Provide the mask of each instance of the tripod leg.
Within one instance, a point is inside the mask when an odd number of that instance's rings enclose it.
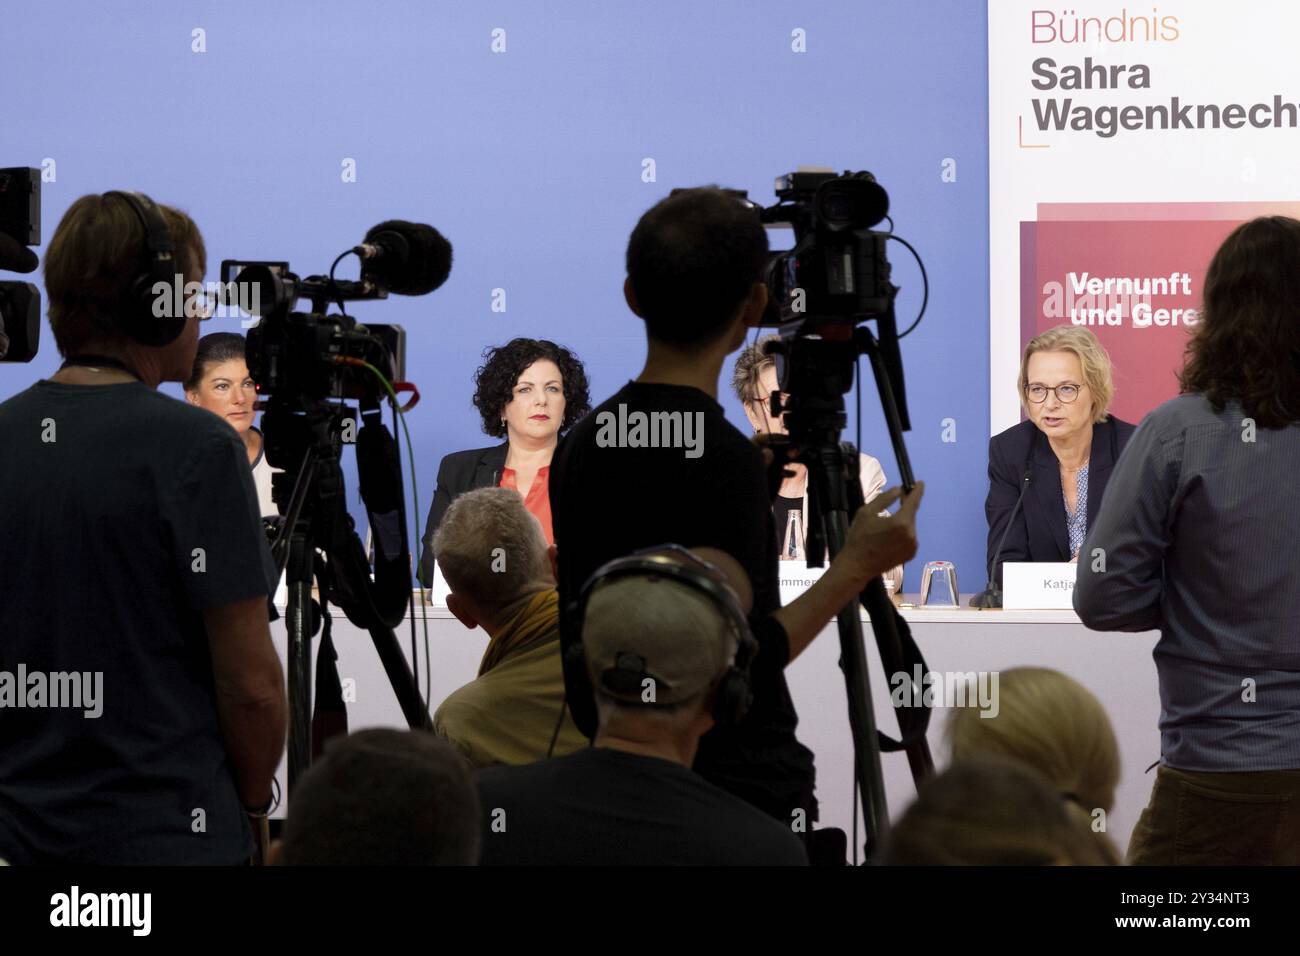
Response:
[[[864,637],[858,601],[839,610],[837,621],[841,647],[840,666],[844,676],[854,754],[855,783],[862,800],[865,833],[864,848],[869,856],[888,830],[888,814],[874,710],[867,674]],[[819,521],[824,530],[828,556],[833,560],[847,541],[852,490],[846,487],[850,471],[844,467],[842,449],[836,444],[828,443],[819,447],[809,459],[810,525]],[[856,500],[862,500],[859,488]]]
[[[841,651],[840,664],[846,686],[851,734],[853,740],[857,785],[861,795],[865,833],[864,850],[869,857],[888,828],[888,820],[880,752],[876,745],[878,734],[867,676],[863,631],[856,601],[840,611],[837,617]],[[831,533],[832,541],[843,541],[846,531],[842,528]],[[834,515],[842,522],[843,515]]]
[[[897,626],[896,611],[886,593],[882,582],[878,579],[869,583],[862,595],[861,600],[872,622],[882,666],[888,683],[892,686],[896,675],[902,675],[904,680],[911,681],[912,677],[907,667]],[[911,741],[903,748],[907,755],[914,783],[918,785],[933,774],[933,761],[927,741],[923,735]],[[919,707],[908,711],[898,710],[898,718],[901,735],[908,738],[915,731],[923,731],[928,725],[927,712]],[[914,686],[914,699],[921,699],[923,688]],[[877,628],[874,623],[878,618],[885,624]]]
[[[309,531],[303,523],[294,528],[289,546],[288,579],[289,598],[285,617],[287,637],[288,695],[290,713],[288,754],[289,788],[293,790],[299,777],[309,767],[311,760],[312,670],[311,642],[312,632],[310,589],[314,558]]]
[[[432,722],[429,712],[419,693],[411,668],[414,662],[408,663],[401,651],[399,642],[391,629],[376,627],[369,629],[377,652],[409,726],[413,729],[432,730]]]

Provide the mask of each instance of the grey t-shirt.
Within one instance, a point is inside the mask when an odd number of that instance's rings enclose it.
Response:
[[[203,609],[270,594],[275,585],[273,562],[259,521],[257,499],[244,446],[230,426],[215,415],[160,394],[140,382],[88,387],[41,381],[0,405],[0,772],[0,856],[17,862],[158,863],[237,863],[251,853],[251,839],[219,732]],[[72,677],[63,677],[61,700],[54,700],[55,675],[81,674],[79,702]],[[35,674],[46,675],[45,706],[34,693]]]

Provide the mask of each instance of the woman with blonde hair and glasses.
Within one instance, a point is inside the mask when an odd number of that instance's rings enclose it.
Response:
[[[1086,532],[1096,518],[1112,468],[1136,427],[1107,414],[1114,391],[1109,357],[1091,330],[1065,325],[1046,330],[1025,346],[1017,387],[1027,420],[991,438],[989,449],[989,489],[985,508],[989,527],[987,561],[992,579],[1001,585],[1001,564],[1006,561],[1055,562],[1077,561]],[[1023,490],[1024,498],[1018,513],[1014,507]]]

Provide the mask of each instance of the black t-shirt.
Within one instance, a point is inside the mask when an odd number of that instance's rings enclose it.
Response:
[[[709,783],[694,772],[671,761],[594,746],[567,756],[520,766],[492,768],[480,773],[479,790],[483,816],[482,865],[808,865],[803,843],[792,830]]]
[[[235,863],[248,858],[253,845],[219,732],[209,648],[200,611],[273,592],[275,571],[261,524],[245,448],[233,429],[219,417],[135,383],[88,387],[41,381],[0,406],[0,672],[26,673],[30,701],[32,674],[83,674],[82,704],[97,695],[95,707],[0,708],[0,855],[15,861],[110,864]],[[66,677],[63,705],[77,696]]]
[[[716,547],[734,556],[748,572],[754,594],[751,628],[760,646],[751,671],[755,699],[748,715],[737,728],[716,727],[702,738],[694,769],[705,778],[789,825],[795,808],[816,819],[814,756],[795,737],[797,718],[783,673],[789,657],[788,635],[770,613],[780,605],[774,525],[761,452],[726,420],[721,405],[694,387],[631,382],[584,418],[560,441],[552,463],[550,491],[562,607],[562,642],[567,649],[573,640],[566,610],[590,575],[603,563],[638,549],[666,543]],[[703,425],[697,450],[678,447],[608,447],[609,430],[601,437],[602,411],[619,417],[622,404],[624,417],[632,412],[699,414]],[[595,725],[594,702],[569,696],[575,719],[590,737]],[[575,661],[566,656],[566,683],[572,684]]]

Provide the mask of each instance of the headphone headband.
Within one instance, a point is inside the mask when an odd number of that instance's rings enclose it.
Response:
[[[570,617],[578,638],[569,650],[581,667],[574,666],[571,676],[582,682],[584,691],[592,691],[582,639],[587,604],[592,594],[602,585],[621,578],[663,576],[705,595],[724,618],[734,639],[734,662],[722,674],[715,691],[714,718],[720,724],[735,724],[745,715],[753,699],[749,670],[759,647],[750,630],[747,618],[731,589],[692,564],[674,560],[661,554],[664,550],[674,550],[687,556],[692,562],[711,567],[679,545],[662,545],[639,550],[630,555],[606,562],[591,575],[570,607]],[[635,677],[637,686],[646,675],[643,662],[641,673],[615,674],[619,681]]]
[[[104,193],[104,197],[115,196],[126,201],[144,228],[147,264],[131,283],[127,302],[119,319],[122,330],[133,340],[154,347],[165,346],[181,335],[186,323],[184,308],[179,309],[181,315],[155,315],[156,286],[162,282],[169,289],[173,286],[177,266],[174,245],[161,211],[148,195],[139,192],[114,190]]]

